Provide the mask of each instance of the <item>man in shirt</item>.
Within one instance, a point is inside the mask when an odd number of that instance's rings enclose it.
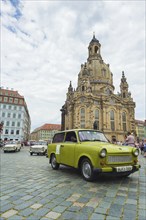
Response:
[[[126,142],[128,146],[136,147],[135,146],[135,140],[133,135],[129,132],[128,133],[128,137],[127,135]]]

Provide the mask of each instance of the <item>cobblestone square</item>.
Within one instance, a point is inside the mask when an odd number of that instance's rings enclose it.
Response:
[[[44,156],[38,156],[36,155],[30,156],[28,147],[23,147],[20,152],[12,153],[3,153],[2,149],[0,150],[1,162],[1,202],[0,204],[1,220],[5,219],[18,220],[16,219],[38,220],[36,219],[46,220],[57,219],[62,220],[66,219],[79,220],[129,220],[146,220],[146,159],[141,155],[138,157],[141,165],[141,169],[127,178],[115,178],[108,176],[100,176],[93,182],[87,182],[83,180],[78,170],[72,168],[61,166],[59,170],[56,171],[52,169],[49,163],[49,159]]]

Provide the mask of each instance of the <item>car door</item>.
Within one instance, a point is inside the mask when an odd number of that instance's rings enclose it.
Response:
[[[60,162],[63,164],[68,165],[74,167],[75,153],[75,148],[77,144],[77,140],[76,135],[74,131],[69,131],[71,132],[66,132],[66,135],[64,143],[61,144],[60,149]]]

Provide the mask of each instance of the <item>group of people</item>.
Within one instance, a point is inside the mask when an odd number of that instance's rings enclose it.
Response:
[[[135,137],[134,137],[133,133],[128,132],[126,137],[125,138],[125,142],[121,144],[124,145],[128,146],[137,147],[139,149],[140,149],[142,155],[144,152],[144,157],[146,157],[146,139],[141,141],[135,141]],[[117,141],[113,139],[113,143],[118,144],[118,143]]]

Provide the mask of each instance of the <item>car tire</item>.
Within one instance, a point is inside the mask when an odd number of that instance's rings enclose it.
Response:
[[[31,151],[30,155],[32,156],[33,154]]]
[[[84,158],[81,163],[81,173],[83,177],[86,181],[93,181],[94,179],[94,174],[93,167],[90,160],[88,158]]]
[[[54,153],[51,157],[51,163],[52,169],[56,170],[59,169],[59,164],[57,163],[55,154]]]

